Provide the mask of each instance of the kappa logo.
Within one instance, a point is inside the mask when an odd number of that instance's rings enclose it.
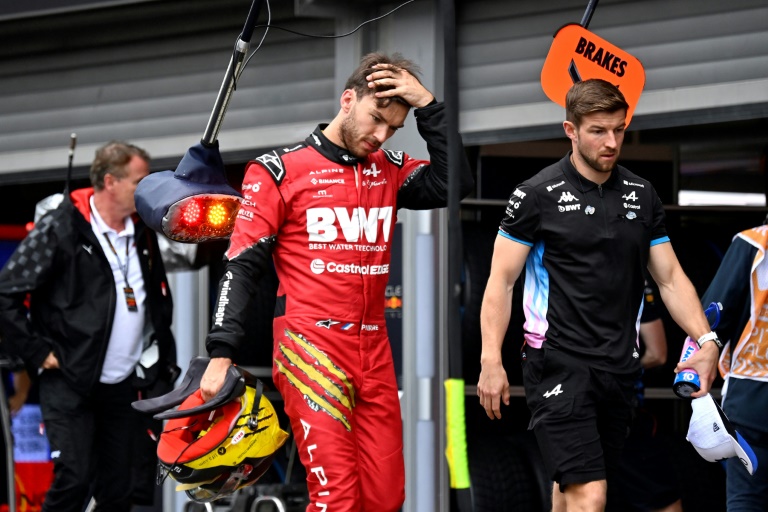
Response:
[[[622,199],[627,200],[636,201],[639,199],[635,191],[633,191],[629,194],[626,194],[622,196]]]
[[[382,171],[378,169],[374,161],[370,169],[366,168],[363,171],[363,175],[367,176],[371,176],[375,179]]]
[[[556,396],[564,392],[561,387],[561,384],[559,383],[551,390],[544,393],[543,395],[545,398],[549,398],[551,396]]]
[[[558,201],[558,203],[569,202],[575,201],[578,199],[569,191],[564,191]]]

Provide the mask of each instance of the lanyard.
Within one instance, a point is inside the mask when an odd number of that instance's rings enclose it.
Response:
[[[130,285],[128,281],[128,273],[130,260],[129,257],[129,238],[131,237],[126,237],[125,252],[125,265],[121,261],[116,250],[111,241],[107,233],[103,233],[108,245],[115,256],[120,270],[124,277],[125,287],[130,288]]]

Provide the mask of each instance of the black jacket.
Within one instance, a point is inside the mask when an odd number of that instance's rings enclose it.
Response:
[[[79,189],[63,200],[59,207],[45,215],[22,242],[0,273],[0,332],[10,351],[22,358],[33,377],[51,350],[58,358],[63,375],[74,389],[86,394],[99,381],[112,327],[116,301],[115,283],[110,265],[91,227],[89,201],[94,189]],[[176,362],[175,343],[170,328],[172,320],[172,299],[155,233],[134,216],[136,243],[147,295],[147,310],[160,350],[160,359],[164,365]],[[28,294],[30,301],[29,311],[25,304]]]

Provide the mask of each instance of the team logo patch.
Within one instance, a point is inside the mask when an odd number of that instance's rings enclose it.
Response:
[[[273,151],[256,158],[271,174],[278,185],[281,183],[285,176],[285,171],[283,163],[280,157],[277,153],[277,151]]]
[[[395,151],[384,149],[383,151],[387,159],[388,160],[399,168],[403,167],[404,155],[404,151]]]

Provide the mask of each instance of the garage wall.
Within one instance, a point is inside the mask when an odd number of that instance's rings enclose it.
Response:
[[[201,137],[236,39],[251,3],[240,0],[167,0],[129,3],[85,11],[0,21],[0,182],[38,180],[51,172],[60,177],[66,164],[69,133],[79,134],[74,166],[82,173],[97,146],[109,138],[126,138],[148,148],[159,168],[173,167],[184,150]],[[767,0],[601,0],[589,29],[638,57],[646,66],[646,87],[631,126],[635,130],[768,117],[768,7]],[[457,0],[461,113],[461,127],[466,144],[484,144],[559,137],[562,109],[548,100],[539,86],[539,73],[557,26],[581,20],[587,0]],[[225,119],[220,138],[225,159],[243,159],[257,150],[304,138],[308,127],[334,115],[339,77],[349,71],[339,63],[354,60],[343,51],[351,40],[311,39],[273,29],[264,47],[246,68]],[[330,1],[303,2],[324,7],[322,17],[308,8],[295,9],[295,2],[273,2],[275,23],[299,31],[328,34],[338,31],[351,6],[366,3]],[[418,4],[408,5],[396,14],[400,20],[418,20]],[[368,26],[371,42],[396,17]]]
[[[78,142],[74,165],[87,165],[93,157],[93,150],[108,139],[128,139],[147,148],[156,163],[176,163],[179,156],[202,136],[231,55],[231,51],[247,15],[250,3],[239,0],[173,1],[143,3],[76,13],[0,22],[0,174],[0,178],[65,167],[70,132],[77,132]],[[334,66],[334,42],[328,39],[311,39],[272,28],[267,41],[245,69],[232,100],[220,134],[223,152],[269,146],[305,137],[308,126],[335,113]],[[293,30],[312,33],[333,33],[333,20],[293,17],[293,8],[274,1],[273,22]],[[257,29],[250,48],[254,50],[264,30]],[[266,8],[262,9],[261,23],[266,20]]]
[[[632,122],[632,129],[653,128],[764,117],[768,116],[768,24],[768,3],[764,0],[735,0],[727,2],[716,0],[601,0],[588,29],[640,59],[646,69],[646,86]],[[461,124],[466,142],[487,143],[547,138],[559,135],[563,109],[546,99],[539,82],[540,71],[557,28],[567,23],[579,23],[587,5],[587,0],[567,0],[549,1],[459,0],[459,61],[462,116]]]

